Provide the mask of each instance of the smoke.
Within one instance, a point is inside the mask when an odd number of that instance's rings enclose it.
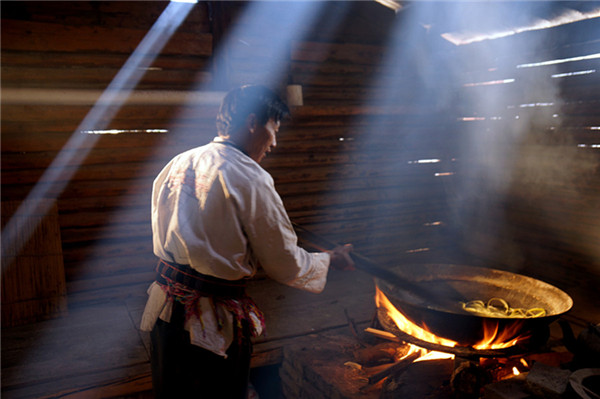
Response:
[[[596,59],[598,55],[571,51],[569,59],[557,55],[564,43],[542,29],[568,21],[584,19],[588,14],[558,10],[556,2],[541,2],[522,9],[518,20],[506,18],[509,14],[481,5],[475,7],[461,6],[448,12],[449,20],[456,16],[455,26],[462,29],[453,37],[472,44],[456,49],[465,56],[448,74],[456,85],[454,97],[447,95],[444,105],[451,107],[453,102],[462,105],[455,134],[458,142],[457,183],[449,191],[454,217],[453,224],[460,226],[463,244],[469,253],[497,263],[486,264],[531,274],[542,273],[557,281],[568,281],[570,271],[565,267],[542,271],[536,266],[548,261],[558,246],[564,249],[560,256],[570,253],[578,253],[574,261],[597,264],[600,257],[596,238],[600,235],[587,220],[597,219],[600,214],[598,196],[593,196],[593,178],[597,175],[600,162],[593,150],[582,149],[573,133],[572,120],[568,113],[577,108],[576,100],[565,96],[563,90],[579,75],[597,73],[586,60]],[[484,21],[490,28],[485,31],[467,27],[468,21]],[[513,34],[523,32],[520,39]],[[555,254],[554,261],[561,262]],[[513,32],[505,35],[498,32]]]

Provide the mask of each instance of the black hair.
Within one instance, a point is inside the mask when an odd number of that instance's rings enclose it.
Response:
[[[291,115],[288,106],[281,100],[279,96],[265,86],[257,85],[247,85],[232,90],[227,94],[223,100],[218,113],[216,123],[219,136],[228,136],[238,130],[245,122],[248,115],[255,114],[259,123],[264,126],[270,118],[279,121]]]

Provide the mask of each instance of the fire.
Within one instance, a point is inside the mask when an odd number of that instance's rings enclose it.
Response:
[[[459,343],[445,338],[439,337],[423,328],[416,325],[410,321],[394,306],[380,289],[376,286],[375,301],[377,307],[385,309],[388,315],[395,323],[399,329],[405,333],[421,340],[450,347],[456,346]],[[492,320],[488,321],[484,319],[484,337],[480,342],[473,346],[474,349],[499,349],[511,347],[516,344],[518,340],[525,337],[519,337],[511,339],[521,326],[518,322],[511,328],[506,328],[499,334],[499,326],[497,322]]]
[[[434,344],[437,351],[429,350],[412,343],[404,342],[409,346],[409,350],[399,362],[406,358],[406,364],[425,361],[456,358],[451,349],[460,343],[440,337],[427,330],[427,326],[420,327],[407,319],[390,301],[380,289],[376,286],[375,302],[379,312],[385,312],[388,318],[395,323],[399,330],[417,339]],[[474,366],[480,370],[485,370],[486,375],[489,374],[493,381],[498,381],[511,378],[520,378],[521,370],[529,368],[527,362],[522,358],[518,361],[514,359],[505,362],[503,358],[497,359],[480,358],[479,364]],[[490,320],[494,323],[485,324],[484,331],[484,339],[472,348],[479,350],[486,349],[496,349],[509,347],[515,344],[518,339],[512,339],[517,331],[511,328],[509,332],[503,327],[501,333],[499,325],[496,321]],[[376,335],[381,337],[389,336],[389,338],[398,337],[390,332],[370,329],[377,332]],[[475,374],[469,376],[468,372],[466,377],[462,377],[466,382],[470,378],[474,378]],[[450,348],[447,352],[438,346],[444,346]]]
[[[472,347],[476,349],[499,349],[511,347],[517,343],[523,337],[519,337],[511,339],[521,327],[521,323],[515,323],[509,328],[505,328],[499,335],[499,327],[498,322],[491,320],[484,320],[483,326],[484,328],[484,337],[480,342]]]
[[[376,292],[375,301],[377,308],[382,307],[387,310],[387,315],[394,321],[400,330],[424,341],[432,342],[451,347],[456,346],[456,342],[438,337],[422,328],[409,321],[404,315],[395,308],[384,294],[376,286]],[[416,352],[420,352],[420,357],[415,360],[415,362],[429,360],[450,358],[454,358],[454,355],[446,353],[434,351],[428,351],[410,343],[410,351],[404,356],[406,357]]]
[[[396,324],[400,330],[412,336],[425,341],[439,344],[450,347],[454,347],[458,344],[454,341],[438,337],[432,333],[418,326],[411,322],[400,312],[393,305],[383,293],[377,287],[376,289],[375,301],[377,308],[382,307],[386,310],[388,315]]]
[[[415,362],[431,360],[444,359],[453,359],[455,355],[437,351],[429,351],[429,352],[415,360]]]

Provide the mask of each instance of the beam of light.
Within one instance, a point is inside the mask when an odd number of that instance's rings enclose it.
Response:
[[[128,93],[132,91],[150,65],[191,10],[194,5],[181,3],[169,3],[152,27],[100,97],[98,101],[86,116],[66,144],[64,148],[77,149],[76,151],[61,151],[49,166],[23,202],[15,214],[19,214],[26,217],[30,215],[45,215],[48,210],[48,201],[40,200],[50,198],[53,191],[58,197],[76,171],[76,166],[81,164],[97,140],[99,135],[79,134],[78,132],[85,131],[102,130],[107,126],[123,104]],[[21,248],[17,245],[24,245],[37,226],[29,224],[23,225],[19,223],[20,218],[12,217],[8,222],[2,232],[2,247],[11,248],[18,254]],[[3,263],[2,267],[3,271],[7,266]]]
[[[110,135],[129,133],[144,133],[148,134],[163,133],[163,134],[168,132],[168,129],[108,129],[104,130],[100,129],[98,130],[93,130],[81,131],[81,133],[88,134],[112,134]]]
[[[577,148],[577,139],[569,132],[552,134],[550,138],[542,135],[559,125],[557,111],[571,100],[562,96],[561,80],[552,77],[566,77],[559,72],[587,69],[591,65],[579,66],[600,58],[600,54],[593,48],[564,57],[557,54],[543,58],[535,56],[543,50],[555,53],[561,52],[547,41],[548,36],[540,32],[534,35],[525,34],[523,38],[482,43],[465,48],[464,57],[460,66],[483,65],[498,65],[501,58],[503,65],[512,65],[516,71],[531,71],[515,84],[524,86],[516,89],[521,101],[515,101],[515,93],[482,88],[478,90],[460,88],[462,115],[496,115],[505,110],[504,121],[494,124],[490,121],[460,124],[461,141],[457,142],[456,152],[463,161],[459,163],[449,197],[456,212],[452,215],[455,226],[459,226],[466,234],[473,227],[478,231],[500,232],[511,238],[515,227],[504,213],[507,198],[514,200],[514,193],[518,193],[519,200],[536,197],[536,209],[544,220],[559,220],[569,223],[569,228],[579,232],[574,221],[568,221],[557,211],[552,202],[544,201],[557,185],[561,187],[561,194],[576,204],[581,188],[577,182],[581,176],[589,176],[597,166],[593,153],[598,151],[591,142]],[[515,244],[515,254],[505,253],[504,264],[522,265],[521,247]],[[499,249],[490,242],[477,247],[478,254],[494,253]],[[470,15],[470,19],[487,18],[490,14]],[[597,248],[590,248],[585,256],[597,254]],[[583,24],[591,27],[598,19]],[[565,130],[580,127],[565,125]],[[558,223],[547,225],[553,229]],[[540,146],[539,142],[553,144]],[[523,17],[535,18],[534,14]],[[580,26],[572,26],[576,31]]]
[[[198,80],[191,92],[205,93],[209,92],[222,93],[217,104],[219,104],[228,90],[241,85],[252,84],[261,84],[276,90],[280,86],[288,83],[289,44],[303,40],[303,35],[309,32],[325,2],[318,1],[298,2],[288,2],[255,1],[247,2],[236,22],[230,26],[218,43],[211,58],[218,67],[213,72],[210,82]],[[176,123],[177,120],[194,120],[199,106],[208,105],[198,102],[188,102],[174,118],[174,128],[169,130],[172,137],[186,132],[187,128]],[[231,71],[237,69],[236,61],[248,57],[248,53],[252,53],[257,65],[253,64],[252,73],[245,76],[237,75],[230,75]],[[234,65],[218,65],[223,58]],[[158,148],[157,157],[163,151],[167,152],[169,148]],[[212,13],[211,2],[208,2],[209,13]],[[270,35],[265,35],[264,31],[275,31]],[[319,29],[332,28],[328,25]],[[268,20],[268,26],[264,25]]]
[[[544,19],[538,20],[530,24],[506,30],[486,33],[482,32],[471,33],[451,32],[441,34],[441,37],[457,46],[464,45],[476,42],[501,38],[518,34],[523,32],[539,30],[556,27],[562,25],[600,17],[600,8],[587,12],[581,12],[574,10],[567,10],[562,14],[554,18],[546,20]]]
[[[494,85],[511,83],[515,82],[515,78],[511,78],[507,79],[497,80],[492,81],[469,83],[464,84],[464,87],[470,87],[483,86]]]
[[[425,248],[410,249],[405,251],[405,253],[417,253],[430,251],[430,248],[425,247]]]
[[[424,226],[430,227],[433,226],[441,226],[445,224],[441,221],[436,221],[434,222],[430,222],[424,223]]]
[[[533,103],[521,104],[520,103],[519,108],[526,108],[545,107],[550,107],[555,105],[554,102],[538,103],[540,102],[536,103]]]
[[[484,117],[461,117],[457,119],[460,121],[465,121],[469,122],[474,121],[483,121],[487,119]]]
[[[442,161],[439,159],[419,159],[421,160],[409,161],[408,160],[408,164],[425,164],[438,163]]]
[[[285,2],[285,6],[274,7],[275,3],[268,1],[261,1],[257,2],[249,2],[239,20],[219,45],[213,57],[218,59],[225,53],[231,59],[236,60],[238,53],[243,54],[254,50],[257,60],[263,62],[264,67],[257,73],[253,73],[249,82],[239,82],[245,84],[262,84],[272,87],[277,87],[282,81],[286,82],[288,75],[287,64],[289,60],[289,44],[302,40],[302,31],[308,31],[318,12],[323,6],[323,2]],[[265,41],[256,42],[252,39],[261,36],[266,30],[277,30]],[[265,28],[264,21],[268,21],[269,26]]]
[[[577,71],[564,73],[560,73],[551,75],[552,78],[559,78],[584,75],[595,73],[596,73],[596,69],[590,69],[592,70]]]
[[[36,104],[41,105],[45,104],[58,105],[89,105],[106,106],[117,103],[123,105],[184,105],[188,104],[207,105],[219,105],[226,93],[221,91],[194,91],[172,90],[121,90],[114,94],[114,98],[102,97],[103,91],[99,90],[54,89],[21,88],[2,88],[2,104]],[[111,103],[106,103],[107,99]]]
[[[374,199],[370,211],[366,211],[366,216],[378,221],[376,228],[378,234],[396,235],[404,228],[398,226],[396,218],[390,218],[381,213],[380,203],[400,203],[406,194],[404,185],[397,183],[402,177],[402,171],[439,164],[445,160],[437,158],[435,153],[412,154],[427,150],[426,138],[413,129],[411,118],[404,118],[410,108],[422,106],[428,109],[436,109],[445,99],[443,87],[450,82],[444,81],[432,81],[428,78],[440,67],[437,43],[430,42],[428,28],[420,22],[427,19],[432,8],[428,3],[413,2],[388,22],[389,31],[380,46],[385,49],[377,62],[370,63],[374,73],[364,77],[366,95],[361,100],[361,108],[376,111],[354,116],[359,119],[355,124],[368,126],[373,133],[380,131],[391,133],[390,128],[398,132],[385,142],[386,152],[395,152],[388,171],[375,172],[386,188],[385,195]],[[368,157],[378,157],[378,154],[370,151],[379,151],[381,136],[377,134],[364,134],[361,138],[359,151],[365,152]],[[388,256],[403,256],[430,251],[429,247],[417,248],[398,245]],[[415,82],[416,90],[405,83],[409,80]],[[348,168],[356,167],[349,164]]]
[[[534,67],[554,65],[572,62],[587,60],[596,59],[600,58],[600,53],[596,53],[594,54],[560,59],[549,60],[540,62],[521,64],[516,66],[516,68],[529,68]]]
[[[378,3],[386,7],[391,9],[397,13],[399,11],[403,8],[402,4],[400,2],[393,0],[374,0]]]

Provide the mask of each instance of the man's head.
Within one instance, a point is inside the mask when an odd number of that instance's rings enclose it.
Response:
[[[276,147],[276,140],[275,136],[279,128],[280,121],[289,115],[289,108],[274,92],[263,86],[244,86],[228,92],[221,105],[217,118],[217,129],[220,137],[231,140],[242,148],[255,161],[260,162],[271,147]]]

